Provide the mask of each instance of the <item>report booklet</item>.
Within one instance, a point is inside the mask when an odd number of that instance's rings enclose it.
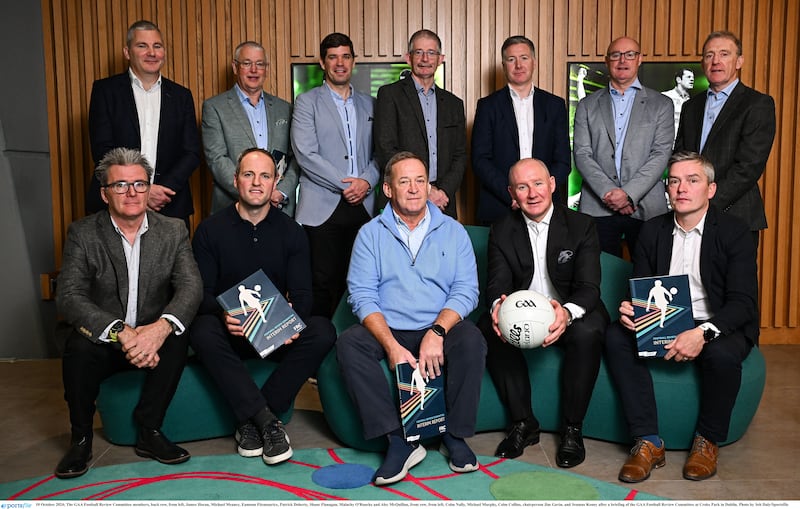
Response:
[[[400,415],[406,440],[410,442],[439,435],[446,432],[446,404],[444,390],[444,374],[434,378],[430,378],[420,373],[419,369],[413,369],[409,363],[400,363],[395,368],[400,405]]]
[[[261,357],[265,358],[287,340],[304,329],[306,325],[294,311],[263,271],[260,269],[217,297],[219,304],[232,316],[240,320],[247,338]]]
[[[695,327],[692,311],[692,301],[690,293],[688,274],[669,275],[630,279],[631,300],[634,310],[634,320],[639,357],[664,357],[668,351],[663,347],[674,339],[678,334]]]

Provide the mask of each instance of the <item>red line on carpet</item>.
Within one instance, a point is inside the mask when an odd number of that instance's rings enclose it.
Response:
[[[418,486],[430,494],[442,500],[450,500],[449,498],[427,486],[421,481],[421,479],[410,474],[403,480],[407,480],[412,483]]]
[[[635,490],[631,490],[625,498],[624,500],[634,500],[639,491]]]
[[[345,463],[335,451],[334,449],[330,448],[327,450],[330,457],[337,463],[343,464]]]
[[[19,492],[11,496],[10,499],[15,499],[20,496],[21,496],[30,491],[51,480],[55,479],[54,475],[45,478],[31,485]]]

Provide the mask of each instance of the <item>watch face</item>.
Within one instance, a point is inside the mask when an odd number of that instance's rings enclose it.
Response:
[[[715,332],[712,329],[708,328],[704,330],[704,334],[703,335],[704,339],[708,341],[713,340],[716,336]]]
[[[442,337],[446,336],[445,335],[445,331],[444,328],[440,325],[438,324],[434,324],[431,328],[432,331],[436,334]]]

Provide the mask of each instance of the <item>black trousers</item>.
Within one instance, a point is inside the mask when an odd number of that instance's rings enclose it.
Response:
[[[63,359],[63,369],[62,374],[66,400],[69,409],[72,437],[92,436],[93,418],[96,409],[95,404],[101,383],[111,375],[123,370],[139,369],[127,362],[123,351],[111,344],[95,344],[74,331],[67,337]],[[179,336],[170,335],[158,351],[160,361],[154,369],[143,368],[146,373],[144,385],[133,416],[136,423],[141,426],[153,429],[160,429],[168,407],[176,390],[186,362],[188,341],[187,333]]]
[[[564,423],[571,425],[580,425],[586,414],[598,373],[602,354],[606,328],[608,321],[604,313],[598,311],[594,311],[575,321],[553,345],[564,349],[564,359],[561,371],[561,403]],[[492,329],[490,315],[486,312],[478,323],[486,339],[488,348],[487,368],[497,389],[499,398],[509,411],[513,423],[535,416],[532,408],[531,385],[527,362],[522,350],[503,341]]]
[[[304,226],[309,240],[312,270],[312,286],[313,300],[312,315],[330,318],[332,317],[346,288],[346,280],[353,243],[360,227],[371,219],[363,205],[353,206],[347,203],[343,197],[340,202],[328,220],[316,227]]]
[[[380,361],[386,358],[385,350],[363,325],[357,324],[344,331],[337,342],[337,359],[350,396],[360,416],[363,425],[365,439],[370,439],[385,435],[401,427],[397,393],[393,394],[384,374]],[[462,320],[449,331],[444,341],[445,375],[445,391],[448,432],[457,437],[469,437],[474,434],[482,379],[485,365],[486,345],[483,336],[470,320]],[[401,331],[392,329],[392,333],[399,343],[413,354],[418,356],[419,347],[427,329],[416,331]]]
[[[597,229],[601,250],[618,257],[622,257],[622,244],[623,236],[627,243],[629,252],[632,256],[634,252],[639,233],[643,222],[628,215],[614,214],[616,215],[595,217],[595,222]]]
[[[249,342],[243,337],[230,335],[221,318],[217,315],[204,314],[196,316],[189,330],[191,346],[214,380],[230,406],[238,422],[244,422],[266,407],[276,414],[283,413],[289,409],[298,392],[307,379],[314,376],[319,365],[335,343],[336,337],[335,329],[329,320],[321,317],[311,317],[304,321],[307,326],[293,343],[279,348],[271,353],[267,359],[279,362],[279,366],[260,388],[255,384],[242,359],[260,358]]]
[[[741,383],[742,363],[749,353],[752,346],[739,330],[706,344],[701,353],[693,362],[700,371],[701,385],[701,398],[700,411],[696,431],[706,438],[716,443],[726,440],[732,411]],[[616,321],[608,329],[606,343],[606,359],[609,370],[620,394],[626,420],[632,437],[658,434],[658,417],[652,379],[649,368],[651,362],[671,362],[655,359],[643,359],[638,357],[636,343],[633,333]]]

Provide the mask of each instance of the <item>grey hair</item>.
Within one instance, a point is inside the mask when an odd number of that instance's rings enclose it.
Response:
[[[108,172],[111,166],[128,166],[137,165],[142,167],[146,172],[148,181],[151,181],[154,173],[154,169],[145,156],[139,150],[122,147],[111,149],[106,153],[98,164],[94,172],[95,176],[101,185],[106,185]]]

